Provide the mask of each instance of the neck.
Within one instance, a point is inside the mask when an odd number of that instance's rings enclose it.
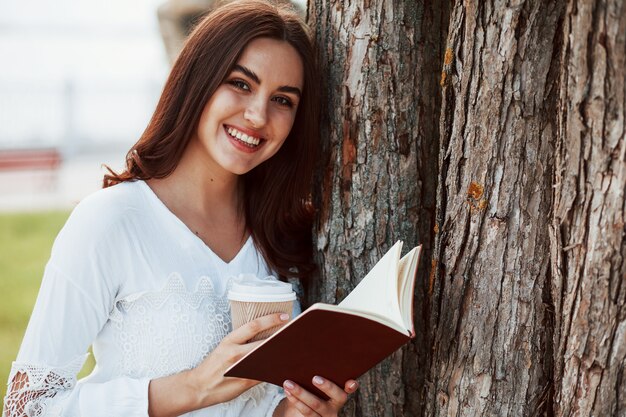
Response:
[[[204,152],[193,149],[195,141],[191,140],[176,169],[167,177],[160,179],[153,179],[149,181],[151,187],[170,209],[182,209],[204,215],[221,217],[224,212],[237,213],[242,213],[242,194],[241,179],[238,175],[225,171],[220,167],[203,160]]]

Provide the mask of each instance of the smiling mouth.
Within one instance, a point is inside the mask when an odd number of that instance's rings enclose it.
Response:
[[[232,138],[236,140],[240,143],[252,149],[257,148],[264,140],[264,139],[248,135],[234,128],[229,126],[225,126],[226,131]]]

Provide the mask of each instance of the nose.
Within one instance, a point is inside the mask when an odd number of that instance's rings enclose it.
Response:
[[[254,128],[260,128],[264,126],[267,122],[267,105],[265,100],[259,98],[255,100],[251,100],[245,110],[244,115],[245,120],[249,122]]]

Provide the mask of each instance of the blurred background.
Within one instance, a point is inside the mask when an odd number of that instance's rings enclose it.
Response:
[[[214,0],[109,0],[105,1],[83,0],[30,1],[0,0],[0,149],[0,342],[0,395],[4,398],[11,363],[15,358],[36,298],[43,270],[54,239],[73,207],[84,197],[100,188],[105,164],[116,170],[122,168],[126,152],[138,139],[152,114],[172,62],[193,23],[213,6]],[[94,367],[91,359],[80,373],[84,375]],[[293,2],[304,13],[306,0]]]
[[[103,172],[99,164],[106,163],[120,168],[125,152],[138,138],[150,117],[168,71],[168,61],[159,30],[156,9],[163,0],[109,0],[105,2],[70,0],[19,2],[8,0],[0,0],[0,152],[0,211],[39,211],[45,208],[68,208],[90,192],[98,188]]]

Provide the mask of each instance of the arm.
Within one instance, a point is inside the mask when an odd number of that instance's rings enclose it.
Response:
[[[245,325],[228,335],[218,346],[197,368],[150,381],[146,379],[138,380],[125,377],[101,383],[86,383],[76,387],[76,375],[82,366],[86,355],[80,354],[71,362],[58,366],[36,359],[24,362],[16,362],[9,380],[9,388],[5,401],[4,417],[15,417],[33,414],[43,410],[45,415],[108,416],[174,416],[233,399],[259,382],[244,379],[223,377],[225,370],[233,363],[261,342],[245,343],[257,333],[285,322],[287,315],[273,314],[258,319]],[[20,356],[31,357],[40,348],[54,357],[70,356],[84,344],[90,344],[89,329],[96,326],[86,325],[86,329],[73,333],[67,329],[92,321],[87,306],[79,306],[79,300],[87,300],[72,284],[62,285],[62,277],[51,278],[47,273],[46,281],[41,290],[23,345],[25,352],[20,352]],[[42,307],[50,305],[49,299],[59,304],[59,289],[71,307],[69,315],[84,314],[84,320],[70,320]],[[46,349],[43,339],[60,345],[53,350]],[[40,317],[40,312],[45,314],[47,320]],[[177,392],[176,396],[171,395],[172,390]],[[65,306],[61,311],[66,311],[69,307]]]
[[[177,374],[152,380],[149,386],[149,417],[161,417],[176,416],[191,411],[231,400],[260,382],[256,381],[222,376],[231,365],[261,343],[262,341],[247,343],[256,334],[280,324],[284,324],[290,317],[286,314],[271,314],[254,320],[229,333],[199,366],[191,370]],[[169,394],[174,390],[178,393],[174,398]]]
[[[108,315],[108,310],[99,307],[101,302],[106,302],[108,292],[104,291],[102,297],[96,296],[95,287],[90,291],[72,280],[53,264],[49,263],[45,271],[40,292],[17,358],[12,367],[3,413],[7,417],[44,414],[48,416],[75,415],[103,416],[108,415],[146,416],[147,406],[147,386],[149,381],[126,378],[119,378],[103,383],[87,383],[76,386],[76,375],[83,365],[88,347],[102,327]],[[104,403],[104,409],[98,409]]]

